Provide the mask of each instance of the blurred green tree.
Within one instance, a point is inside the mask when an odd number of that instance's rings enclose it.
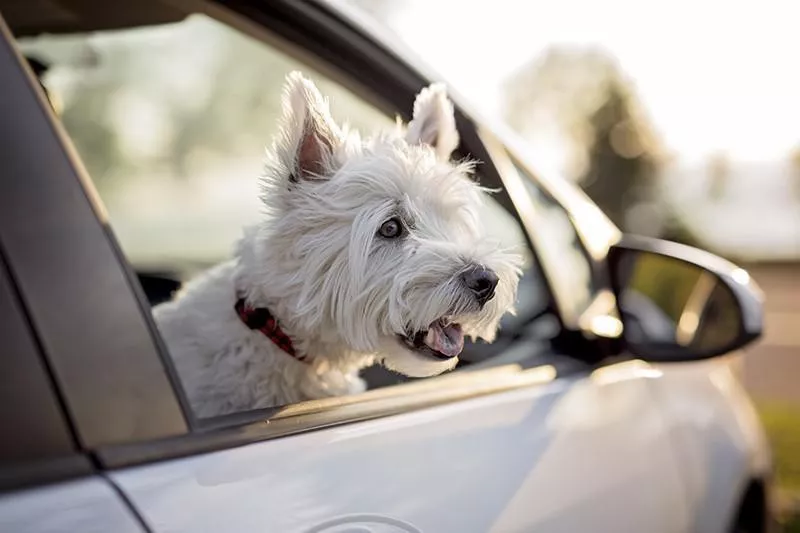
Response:
[[[628,216],[635,206],[656,201],[658,162],[652,137],[647,126],[634,109],[633,97],[630,90],[624,86],[619,75],[612,71],[605,86],[604,102],[589,118],[592,134],[588,149],[588,164],[580,182],[586,192],[618,226],[628,231],[637,231],[637,222]],[[650,216],[660,216],[660,213],[652,212]]]
[[[518,71],[506,85],[506,119],[523,137],[534,138],[543,134],[558,137],[566,146],[565,174],[576,181],[619,227],[636,232],[645,219],[649,218],[647,233],[652,233],[652,217],[660,217],[664,206],[653,211],[652,216],[629,216],[635,206],[657,206],[660,155],[658,143],[633,89],[612,57],[600,49],[550,48],[550,50]]]

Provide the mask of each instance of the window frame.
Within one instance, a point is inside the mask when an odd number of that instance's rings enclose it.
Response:
[[[185,432],[188,426],[173,389],[177,379],[160,357],[152,319],[142,306],[142,295],[131,269],[123,258],[89,180],[28,65],[19,52],[8,28],[0,19],[0,72],[3,80],[4,98],[0,100],[0,150],[4,164],[0,188],[0,237],[8,270],[13,273],[20,299],[24,301],[30,321],[74,427],[79,448],[85,450],[112,443],[165,437]]]
[[[11,35],[0,14],[0,77],[3,81],[4,98],[0,100],[0,159],[5,163],[0,175],[0,342],[0,386],[3,398],[0,407],[0,421],[4,434],[0,449],[0,493],[94,474],[94,468],[90,460],[79,451],[78,438],[63,397],[55,384],[53,370],[44,354],[43,342],[29,311],[29,304],[17,281],[19,274],[8,259],[8,202],[15,200],[13,174],[25,169],[23,161],[31,152],[24,154],[14,153],[23,148],[8,138],[24,137],[23,129],[13,120],[19,98],[25,94],[26,86],[17,82],[21,74]]]
[[[39,87],[19,56],[18,68],[26,74],[16,81],[26,102],[20,101],[19,121],[26,113],[36,115],[31,134],[44,139],[51,153],[34,178],[46,183],[62,183],[43,194],[46,205],[54,214],[36,226],[47,237],[43,241],[63,244],[49,247],[47,269],[36,265],[43,254],[30,254],[29,243],[19,241],[10,256],[21,270],[32,269],[35,274],[21,284],[21,291],[29,293],[33,318],[41,327],[46,354],[55,370],[56,381],[72,413],[94,404],[104,404],[103,411],[73,416],[81,448],[91,453],[100,467],[111,468],[200,453],[361,420],[372,419],[544,383],[562,375],[591,371],[591,365],[557,359],[544,367],[520,371],[517,365],[452,374],[429,382],[415,382],[369,392],[358,397],[334,398],[277,409],[255,410],[202,421],[194,419],[169,356],[154,323],[147,301],[107,222],[95,192],[60,125],[53,117]],[[316,2],[225,0],[223,4],[201,3],[196,10],[274,46],[305,63],[378,108],[409,120],[415,94],[431,79],[328,8]],[[461,153],[469,153],[481,160],[482,185],[504,188],[497,200],[525,227],[513,199],[505,190],[507,177],[499,170],[480,133],[478,123],[456,105],[456,122],[461,134]],[[56,293],[56,301],[44,294],[45,272],[54,275],[58,264],[78,279],[97,278],[105,281],[102,299],[92,298],[83,284]],[[55,318],[46,310],[53,305],[71,309],[73,322],[97,325],[101,332],[129,332],[123,339],[109,333],[89,335],[95,344],[87,347],[86,340],[47,328]],[[115,413],[136,412],[138,424],[134,427],[104,429]],[[16,198],[29,207],[44,200],[29,190]],[[542,265],[529,231],[524,232],[537,264]],[[68,242],[81,234],[80,254],[76,254]],[[553,292],[545,279],[547,293],[554,305]],[[57,199],[72,198],[66,205]],[[99,379],[106,387],[94,387]]]
[[[6,435],[0,443],[0,491],[23,488],[32,485],[62,480],[90,474],[93,470],[89,460],[78,453],[76,438],[52,379],[50,370],[41,354],[39,342],[31,326],[22,300],[7,264],[0,244],[0,330],[4,353],[0,359],[0,377],[3,400],[0,404],[0,422]]]

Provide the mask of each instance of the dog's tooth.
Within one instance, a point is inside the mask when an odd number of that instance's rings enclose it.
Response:
[[[427,332],[425,339],[425,344],[429,346],[433,346],[433,342],[434,344],[436,340],[436,334],[434,330],[434,328],[430,328]]]

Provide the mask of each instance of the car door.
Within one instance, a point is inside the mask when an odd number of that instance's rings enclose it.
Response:
[[[76,321],[89,314],[118,335],[94,335],[91,322],[84,325],[95,345],[52,356],[65,403],[76,409],[75,426],[83,446],[135,508],[149,529],[156,532],[251,531],[632,531],[675,532],[686,530],[688,521],[670,442],[649,385],[661,375],[646,364],[632,361],[598,367],[590,363],[597,348],[563,318],[594,299],[592,279],[583,279],[585,298],[572,301],[557,268],[565,263],[535,232],[557,243],[572,226],[567,211],[557,224],[534,227],[537,183],[509,170],[499,150],[461,108],[457,120],[465,151],[481,160],[486,184],[504,187],[497,200],[524,239],[532,258],[529,290],[557,294],[542,313],[524,316],[512,337],[503,338],[496,349],[475,348],[473,361],[450,375],[375,389],[361,395],[298,404],[273,412],[241,413],[209,421],[196,420],[187,411],[166,355],[151,324],[141,290],[122,290],[117,284],[131,268],[120,253],[115,264],[88,260],[114,298],[91,299],[92,307],[73,306]],[[231,4],[207,10],[222,24],[232,24],[268,41],[316,62],[357,94],[407,113],[416,90],[427,82],[415,69],[334,12],[311,3]],[[34,319],[55,320],[44,304],[43,279],[29,275]],[[91,243],[116,246],[114,235],[85,235],[70,257],[88,259]],[[67,295],[85,304],[91,295],[57,290],[50,297],[51,305],[68,306]],[[72,341],[61,328],[41,332],[45,343]],[[592,274],[590,262],[579,268],[579,253],[572,258],[570,271]],[[96,198],[92,184],[68,177],[85,188],[88,198]],[[163,366],[153,365],[154,352],[160,353]],[[12,257],[23,266],[33,259]],[[74,283],[52,276],[51,283]],[[117,329],[125,316],[131,326]],[[80,376],[91,374],[102,386]]]
[[[588,376],[554,379],[548,366],[515,373],[515,379],[528,384],[514,391],[493,393],[440,406],[191,457],[114,471],[112,476],[156,531],[185,532],[240,531],[475,531],[607,532],[628,531],[677,532],[690,530],[665,427],[653,403],[647,380],[659,378],[651,369],[628,364]]]
[[[385,417],[150,466],[126,468],[111,475],[151,521],[167,531],[217,531],[227,527],[237,531],[437,531],[636,531],[677,532],[690,530],[690,522],[666,426],[652,394],[651,382],[662,378],[659,371],[642,362],[632,361],[593,369],[555,352],[538,329],[534,328],[482,363],[445,377],[414,384],[415,389],[401,390],[409,385],[395,386]],[[424,399],[434,390],[443,395],[464,391],[464,397],[417,411],[402,403],[413,398]],[[375,391],[351,402],[367,409]],[[189,514],[173,512],[180,501],[195,510]],[[315,406],[324,413],[327,401]]]

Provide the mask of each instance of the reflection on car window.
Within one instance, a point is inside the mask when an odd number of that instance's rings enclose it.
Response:
[[[549,275],[549,279],[555,293],[559,295],[563,314],[576,317],[588,307],[593,292],[591,263],[569,215],[562,206],[538,185],[534,179],[523,166],[515,161],[514,165],[524,182],[534,206],[535,227],[537,244],[540,248],[539,256]]]

